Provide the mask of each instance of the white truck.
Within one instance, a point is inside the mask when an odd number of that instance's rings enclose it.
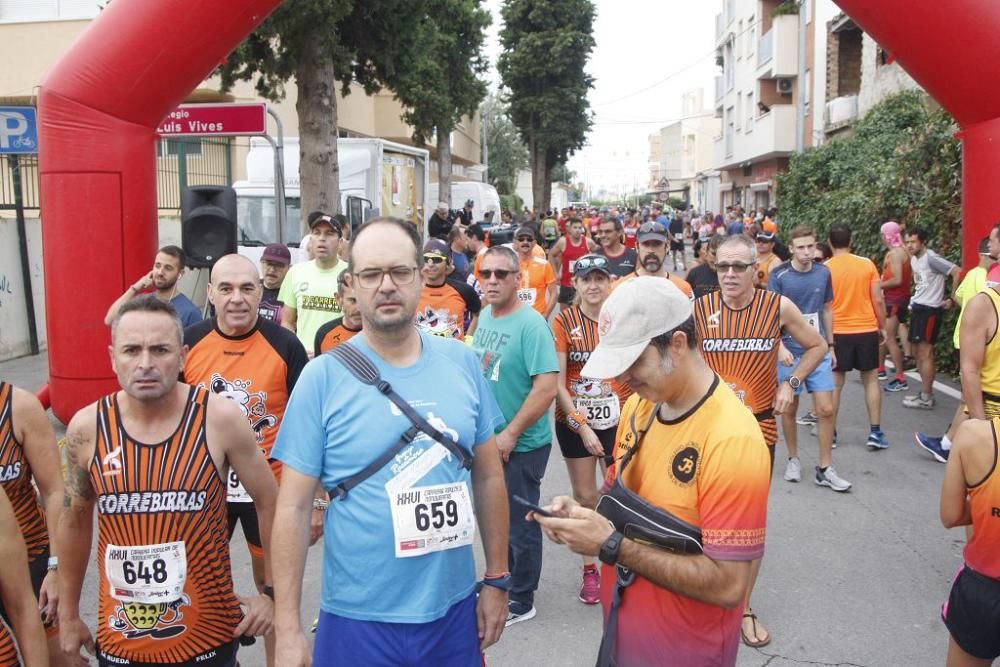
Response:
[[[429,154],[427,150],[375,138],[340,138],[338,142],[340,208],[354,229],[366,220],[379,215],[390,215],[413,222],[424,237],[426,219],[434,204],[428,205],[428,174]],[[256,261],[268,243],[282,243],[292,246],[293,261],[297,261],[297,247],[305,232],[305,217],[308,213],[300,209],[299,138],[293,137],[284,139],[284,192],[286,215],[284,225],[279,225],[273,149],[267,141],[253,137],[246,161],[247,179],[233,183],[237,195],[238,241],[241,253]]]
[[[492,219],[495,224],[499,224],[501,207],[499,196],[495,187],[487,183],[475,181],[457,181],[453,180],[451,184],[451,208],[457,210],[462,208],[466,201],[473,200],[473,211],[474,221],[483,221],[487,213],[492,213]],[[439,193],[439,183],[435,182],[430,184],[428,199],[430,207],[434,208],[441,199]]]

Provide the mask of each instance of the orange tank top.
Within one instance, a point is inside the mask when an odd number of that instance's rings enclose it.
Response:
[[[989,475],[975,486],[969,487],[968,492],[973,531],[972,537],[964,549],[964,560],[974,570],[986,576],[1000,580],[1000,474],[996,470],[1000,452],[997,435],[1000,418],[994,418],[991,423],[993,432],[994,462]]]
[[[758,417],[772,408],[777,388],[777,357],[781,335],[780,314],[780,295],[761,289],[755,289],[753,298],[749,306],[739,310],[730,309],[723,301],[721,292],[714,292],[696,299],[694,313],[701,352],[706,362],[727,383],[746,406]]]
[[[21,662],[17,646],[11,629],[3,618],[0,616],[0,667],[20,667]]]
[[[0,381],[0,484],[10,500],[27,548],[29,562],[48,552],[49,542],[44,511],[39,502],[32,480],[31,468],[21,445],[14,437],[12,385]]]
[[[89,474],[97,494],[98,523],[99,619],[97,641],[103,654],[138,662],[189,664],[216,648],[233,644],[233,632],[242,616],[233,587],[227,535],[226,488],[206,444],[206,411],[209,392],[202,388],[191,387],[186,408],[176,430],[165,443],[145,444],[132,439],[125,430],[115,393],[104,398],[98,404],[97,443]]]

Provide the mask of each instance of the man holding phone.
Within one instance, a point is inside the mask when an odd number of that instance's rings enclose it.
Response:
[[[548,518],[532,515],[551,539],[582,555],[598,556],[603,563],[601,598],[607,620],[599,665],[659,664],[668,650],[673,664],[735,665],[742,609],[750,577],[752,561],[763,555],[767,505],[769,458],[763,436],[752,414],[708,366],[697,350],[692,306],[681,289],[657,277],[637,277],[615,290],[602,307],[600,318],[601,340],[582,372],[588,377],[615,378],[636,390],[622,411],[614,456],[616,463],[609,469],[605,498],[612,496],[626,505],[640,499],[663,515],[661,523],[685,522],[701,535],[701,554],[687,548],[684,554],[633,539],[634,525],[619,521],[610,525],[611,515],[603,498],[597,512],[581,507],[568,497],[557,497],[547,510],[559,516]]]

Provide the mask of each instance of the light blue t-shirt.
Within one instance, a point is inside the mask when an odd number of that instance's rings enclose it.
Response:
[[[175,309],[181,321],[184,328],[204,320],[202,312],[198,307],[194,305],[186,295],[179,293],[171,299],[171,303]]]
[[[324,519],[324,550],[321,607],[326,612],[357,620],[423,624],[443,617],[451,606],[472,594],[476,579],[472,545],[417,556],[397,558],[390,497],[385,485],[418,461],[435,443],[422,434],[377,473],[349,492],[346,498],[333,501]],[[289,399],[272,456],[301,473],[318,478],[327,490],[358,472],[392,446],[412,424],[377,388],[361,384],[340,362],[327,353],[306,365]],[[349,341],[376,364],[382,377],[430,423],[453,436],[468,451],[490,439],[502,417],[494,399],[481,374],[476,356],[460,341],[421,334],[422,351],[418,362],[404,369],[390,366],[374,353],[360,334]],[[427,473],[413,481],[413,487],[466,482],[471,496],[471,476],[450,453]]]
[[[503,413],[503,421],[497,432],[506,427],[520,409],[533,385],[533,376],[550,372],[558,372],[559,366],[555,348],[554,335],[542,315],[533,308],[524,305],[515,312],[499,318],[493,318],[492,307],[488,306],[481,311],[473,342],[473,348],[481,361],[482,372]],[[518,452],[532,451],[552,442],[552,434],[547,411],[521,434],[514,449]]]
[[[814,262],[808,272],[801,272],[794,269],[790,262],[784,262],[769,273],[768,289],[789,298],[801,311],[805,319],[823,335],[825,340],[829,340],[823,321],[822,315],[825,305],[834,299],[830,270],[821,264]],[[805,350],[785,332],[782,339],[785,346],[795,357],[801,356]]]

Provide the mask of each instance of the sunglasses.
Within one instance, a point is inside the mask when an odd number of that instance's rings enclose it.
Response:
[[[424,255],[423,258],[425,264],[439,264],[445,262],[446,260],[445,258],[437,255]]]
[[[667,231],[666,227],[660,223],[656,222],[646,222],[640,226],[639,233],[649,233],[653,232],[658,233],[665,234]]]
[[[481,269],[480,274],[485,280],[491,279],[495,276],[499,280],[504,280],[516,272],[512,270],[496,269],[497,270]]]
[[[724,274],[730,272],[730,271],[735,274],[741,274],[746,272],[753,265],[744,263],[716,263],[717,274]]]
[[[574,268],[574,275],[592,269],[600,269],[606,271],[608,270],[608,262],[605,257],[598,255],[592,255],[579,258],[575,263]]]
[[[515,239],[519,242],[532,242],[535,240],[533,236],[520,236]]]

